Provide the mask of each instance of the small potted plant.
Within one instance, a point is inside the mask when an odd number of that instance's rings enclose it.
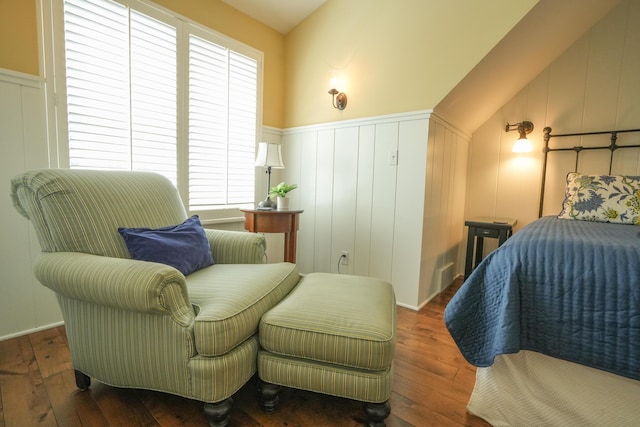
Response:
[[[290,199],[286,198],[287,193],[297,188],[297,184],[288,184],[285,182],[281,182],[276,186],[271,188],[269,195],[271,197],[277,197],[277,210],[287,210],[289,207],[289,200]]]

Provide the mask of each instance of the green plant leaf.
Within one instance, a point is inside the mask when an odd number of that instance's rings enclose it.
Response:
[[[271,188],[270,193],[269,191],[269,196],[273,196],[286,197],[286,194],[291,191],[297,188],[297,184],[286,184],[286,182],[281,182],[276,186]]]

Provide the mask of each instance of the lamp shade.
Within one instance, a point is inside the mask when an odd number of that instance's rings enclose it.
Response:
[[[259,142],[255,165],[262,167],[270,167],[276,169],[284,169],[284,164],[282,158],[281,151],[281,147],[279,144],[266,142]]]

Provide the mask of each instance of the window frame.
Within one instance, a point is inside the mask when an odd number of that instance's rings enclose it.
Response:
[[[206,210],[189,211],[189,180],[188,109],[189,35],[194,34],[201,38],[225,47],[255,60],[257,65],[255,141],[254,145],[256,150],[262,127],[264,56],[263,52],[154,3],[148,0],[111,0],[176,27],[177,47],[177,133],[177,188],[184,205],[189,215],[198,214],[204,224],[238,221],[243,218],[240,208],[253,208],[255,202],[238,205],[228,205]],[[47,106],[46,110],[49,141],[49,166],[55,168],[70,168],[67,118],[65,57],[64,48],[64,11],[63,0],[39,0],[40,17],[39,34],[43,60],[41,71],[45,79]],[[254,183],[254,200],[261,193],[257,187],[257,171]]]

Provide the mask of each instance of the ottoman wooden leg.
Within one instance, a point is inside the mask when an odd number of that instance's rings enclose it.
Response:
[[[272,413],[276,410],[279,403],[279,393],[282,388],[281,386],[265,382],[261,382],[260,385],[261,401],[260,399],[261,406],[264,412],[268,413]]]
[[[385,420],[390,414],[390,406],[389,401],[386,401],[382,403],[364,403],[364,411],[367,417],[367,427],[385,427]]]

